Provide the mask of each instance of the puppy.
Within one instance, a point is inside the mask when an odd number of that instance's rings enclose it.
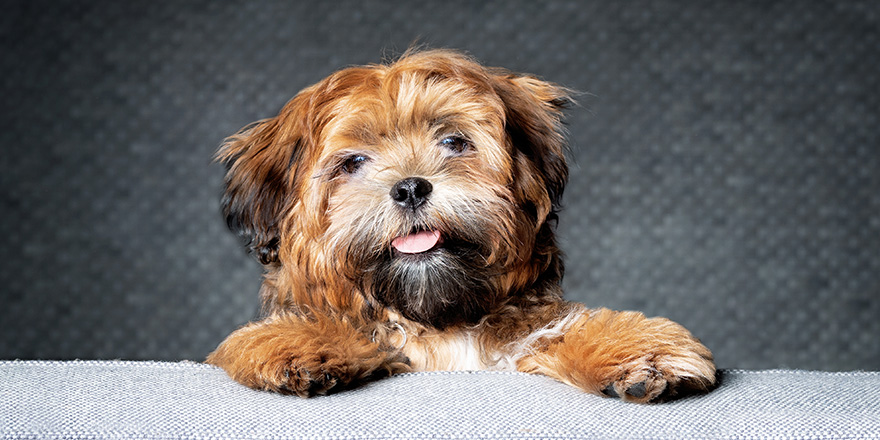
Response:
[[[641,313],[591,309],[562,299],[563,264],[553,231],[568,172],[560,113],[570,101],[567,90],[533,77],[484,67],[459,52],[410,51],[391,64],[347,68],[300,92],[275,117],[253,123],[225,141],[217,157],[227,168],[223,208],[229,227],[240,235],[266,270],[261,292],[264,318],[232,333],[206,360],[224,369],[233,379],[252,388],[308,396],[346,389],[376,378],[407,371],[456,370],[504,370],[543,374],[592,393],[643,403],[679,393],[708,390],[716,381],[712,354],[682,326],[662,318],[647,319]]]

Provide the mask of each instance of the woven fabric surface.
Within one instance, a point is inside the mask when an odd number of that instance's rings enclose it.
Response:
[[[519,0],[422,2],[360,1],[228,1],[8,0],[0,17],[0,296],[0,358],[201,360],[229,333],[256,315],[261,271],[226,228],[219,212],[223,167],[210,161],[222,140],[250,122],[274,115],[296,92],[342,67],[391,59],[415,42],[467,51],[486,64],[534,74],[583,92],[566,120],[573,148],[571,175],[559,221],[559,243],[567,256],[566,295],[589,306],[639,310],[680,321],[712,349],[721,368],[880,369],[880,61],[880,2],[869,0],[811,1],[545,1]]]
[[[218,368],[191,363],[123,362],[0,362],[0,438],[187,439],[455,439],[471,438],[498,439],[688,439],[880,439],[880,373],[821,373],[798,371],[726,371],[723,386],[710,394],[664,404],[638,405],[590,395],[545,377],[515,373],[475,372],[403,374],[335,395],[306,399],[250,390],[233,382]]]

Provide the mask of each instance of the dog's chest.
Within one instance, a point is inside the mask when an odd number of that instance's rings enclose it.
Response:
[[[506,356],[482,346],[474,335],[468,332],[457,332],[453,333],[414,338],[403,347],[403,352],[409,359],[414,369],[418,371],[446,371],[479,370],[508,370],[513,368],[512,363],[508,361]]]

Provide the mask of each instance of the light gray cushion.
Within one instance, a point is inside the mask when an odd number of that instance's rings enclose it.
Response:
[[[276,439],[423,439],[489,438],[494,439],[587,439],[596,438],[677,439],[681,438],[734,439],[880,438],[880,372],[826,373],[795,371],[725,371],[723,385],[711,394],[658,405],[637,405],[589,395],[545,377],[514,373],[484,372],[448,372],[403,374],[335,395],[306,399],[250,390],[231,381],[221,370],[203,364],[109,361],[40,362],[32,361],[0,361],[0,438]]]

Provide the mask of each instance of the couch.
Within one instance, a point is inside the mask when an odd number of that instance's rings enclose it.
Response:
[[[77,361],[0,361],[0,439],[25,438],[64,439],[471,439],[880,439],[880,372],[852,372],[838,373],[783,370],[749,371],[723,370],[721,386],[711,393],[660,404],[639,405],[591,395],[542,376],[500,372],[439,372],[402,374],[343,393],[307,399],[252,390],[234,383],[219,368],[191,362]]]

